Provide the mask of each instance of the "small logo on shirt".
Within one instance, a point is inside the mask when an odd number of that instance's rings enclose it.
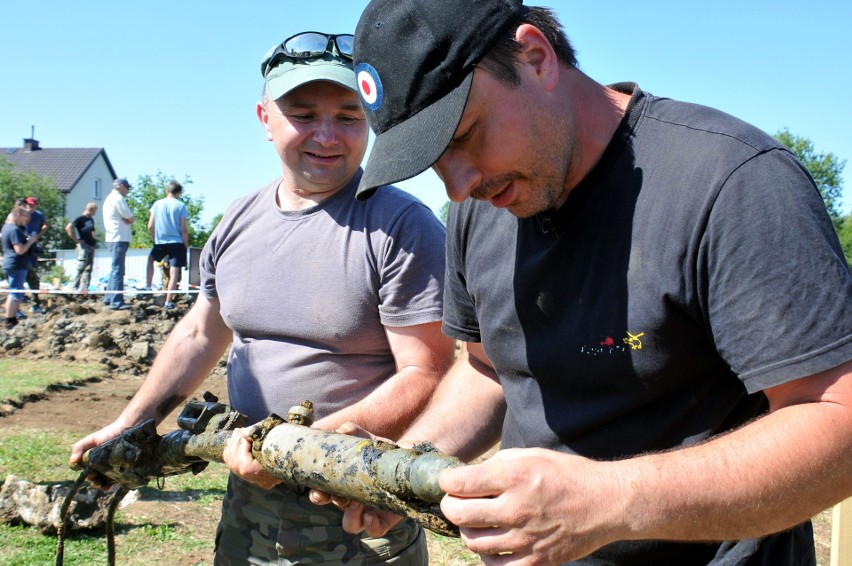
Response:
[[[628,345],[629,345],[631,350],[641,350],[643,346],[642,344],[641,337],[644,336],[644,332],[634,335],[627,331],[627,337],[623,338],[623,342]]]
[[[639,350],[643,349],[642,337],[644,336],[645,332],[633,333],[627,331],[626,336],[618,340],[611,336],[607,335],[594,341],[590,340],[588,344],[581,346],[580,352],[585,355],[595,356],[606,355],[617,355],[629,353],[632,350]]]

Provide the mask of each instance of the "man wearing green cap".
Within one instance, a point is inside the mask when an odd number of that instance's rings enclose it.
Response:
[[[394,187],[385,187],[379,201],[355,200],[369,133],[358,98],[351,61],[352,36],[308,32],[292,36],[270,51],[260,64],[265,86],[256,113],[282,164],[282,177],[231,205],[201,253],[202,291],[196,303],[171,334],[141,388],[115,422],[75,444],[71,454],[74,462],[87,450],[150,418],[160,422],[201,384],[228,346],[228,402],[255,424],[272,413],[283,414],[303,400],[312,400],[318,419],[314,426],[331,430],[351,421],[396,439],[427,401],[452,359],[454,343],[441,333],[444,229],[433,213],[415,198]],[[306,492],[286,490],[251,457],[249,437],[244,429],[235,432],[223,455],[232,472],[216,537],[216,564],[426,564],[424,532],[412,522],[400,523],[384,536],[351,535],[343,530],[341,509],[313,505]]]
[[[484,463],[441,472],[442,511],[486,564],[740,564],[815,564],[811,516],[852,494],[852,278],[818,190],[796,156],[767,134],[717,110],[653,96],[632,83],[599,84],[578,69],[573,48],[550,10],[522,5],[521,0],[372,0],[356,28],[355,69],[368,120],[377,134],[358,194],[363,198],[432,166],[450,197],[443,329],[466,346],[422,417],[402,437],[409,442],[430,440],[440,449],[469,459],[500,440],[502,451]],[[352,509],[347,523],[358,529],[358,509]],[[465,418],[459,419],[457,399],[465,398]]]

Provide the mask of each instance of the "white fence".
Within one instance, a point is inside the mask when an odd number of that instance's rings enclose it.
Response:
[[[124,285],[127,290],[145,288],[147,267],[147,259],[150,252],[150,247],[145,249],[129,249],[126,256]],[[90,285],[90,291],[104,290],[107,285],[111,268],[111,257],[109,251],[104,247],[96,250]],[[201,249],[197,248],[189,248],[188,273],[184,272],[178,290],[188,290],[191,286],[199,285],[198,264]],[[52,250],[56,255],[56,261],[63,269],[67,277],[73,280],[77,269],[77,261],[76,250],[63,250]],[[154,289],[162,288],[160,271],[156,264],[152,285]],[[51,283],[43,280],[43,285]]]

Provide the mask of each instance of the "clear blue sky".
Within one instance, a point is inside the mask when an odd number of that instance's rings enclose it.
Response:
[[[252,191],[280,174],[280,165],[254,114],[262,83],[258,62],[269,47],[297,31],[353,32],[366,0],[330,0],[249,2],[185,0],[120,2],[42,0],[38,2],[4,2],[0,16],[0,147],[20,146],[35,125],[35,136],[44,147],[104,147],[118,175],[130,178],[159,171],[179,179],[191,177],[188,193],[205,198],[205,220],[222,211],[236,197]],[[803,2],[790,0],[704,3],[667,0],[658,2],[571,2],[557,0],[539,2],[556,10],[577,50],[582,70],[600,82],[634,81],[653,94],[715,106],[772,133],[784,128],[811,139],[819,152],[831,152],[848,162],[844,176],[844,212],[852,206],[852,122],[848,109],[852,91],[852,3],[847,0]],[[442,186],[431,172],[402,184],[437,212],[446,200]]]

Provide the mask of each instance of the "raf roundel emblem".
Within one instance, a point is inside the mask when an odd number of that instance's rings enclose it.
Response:
[[[365,106],[371,111],[376,111],[382,105],[383,99],[383,89],[382,84],[377,72],[371,65],[361,62],[355,68],[356,78],[360,96]]]

